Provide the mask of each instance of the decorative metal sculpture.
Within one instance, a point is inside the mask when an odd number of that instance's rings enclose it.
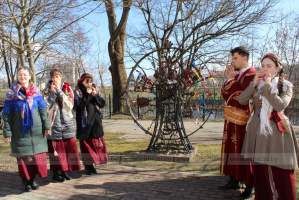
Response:
[[[129,76],[127,87],[127,103],[134,122],[146,133],[152,136],[150,143],[147,150],[148,151],[163,153],[189,153],[193,148],[188,136],[193,134],[203,127],[209,117],[212,113],[215,106],[216,95],[214,78],[205,64],[192,53],[177,48],[173,48],[169,41],[164,48],[153,51],[147,54],[140,59],[133,68]],[[196,129],[191,131],[187,132],[184,126],[186,120],[192,120],[198,125]],[[144,118],[153,120],[150,125],[145,124]],[[158,51],[161,58],[158,57]]]

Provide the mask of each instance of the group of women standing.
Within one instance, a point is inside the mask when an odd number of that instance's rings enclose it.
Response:
[[[50,73],[51,79],[42,93],[31,81],[32,73],[30,69],[26,67],[21,67],[17,69],[17,82],[12,85],[6,96],[3,112],[4,126],[3,131],[4,137],[6,142],[11,142],[11,147],[12,155],[17,158],[19,175],[22,179],[23,190],[27,192],[40,188],[34,177],[38,174],[41,177],[47,177],[47,159],[46,152],[48,152],[50,164],[50,169],[53,173],[52,179],[61,182],[72,179],[67,173],[69,171],[75,171],[81,169],[80,159],[76,143],[75,132],[72,110],[76,109],[77,137],[79,140],[81,152],[81,156],[86,174],[91,175],[97,173],[93,165],[104,164],[108,161],[107,151],[103,137],[102,116],[100,110],[105,104],[105,100],[99,96],[100,94],[93,82],[93,77],[89,74],[83,74],[79,80],[74,93],[69,83],[64,82],[63,72],[57,68],[52,69]]]

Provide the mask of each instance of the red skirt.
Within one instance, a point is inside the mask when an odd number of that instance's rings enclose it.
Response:
[[[253,179],[251,161],[250,159],[244,159],[241,155],[242,148],[246,130],[246,125],[242,126],[231,123],[225,121],[224,128],[222,145],[221,158],[220,173],[227,175],[235,175],[235,179],[241,181],[242,179],[246,182],[244,184],[253,185]]]
[[[72,138],[60,140],[48,140],[48,149],[50,164],[50,169],[51,171],[55,170],[68,171],[73,171],[80,170],[81,168],[80,159],[76,143],[76,139],[74,137]],[[54,155],[54,150],[56,150],[56,152]]]
[[[253,173],[255,192],[255,199],[258,200],[296,200],[295,177],[294,170],[288,170],[275,167],[267,165],[264,165],[257,163],[252,164],[253,169]]]
[[[81,155],[82,159],[84,165],[91,165],[94,163],[96,164],[94,165],[102,164],[106,164],[108,161],[108,157],[107,150],[104,139],[102,136],[100,139],[103,145],[100,149],[98,146],[99,139],[95,139],[79,140],[80,142]]]
[[[28,180],[31,178],[34,178],[37,174],[41,177],[47,177],[47,157],[45,152],[43,153],[32,156],[27,156],[17,157],[17,160],[19,172],[19,176]]]

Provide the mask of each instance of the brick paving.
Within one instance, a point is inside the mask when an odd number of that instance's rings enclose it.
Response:
[[[235,190],[221,191],[216,188],[226,183],[228,179],[227,177],[220,175],[201,174],[197,173],[179,172],[161,171],[113,165],[108,165],[96,166],[98,174],[89,176],[84,174],[83,170],[69,173],[74,179],[61,183],[53,182],[51,178],[52,174],[50,171],[47,178],[41,178],[37,177],[37,181],[40,185],[40,189],[29,192],[22,192],[21,179],[17,173],[0,171],[0,199],[26,199],[30,200],[51,199],[98,200],[114,199],[125,200],[132,200],[136,199],[145,200],[155,200],[159,199],[180,200],[190,199],[209,200],[218,200],[238,199],[242,190]],[[117,121],[115,120],[103,120],[105,131],[114,132],[124,132],[124,130],[132,130],[123,139],[148,139],[148,135],[142,134],[136,124],[132,123],[128,120]],[[217,143],[221,142],[223,123],[207,123],[207,128],[206,133],[194,134],[191,142],[208,143]],[[298,136],[299,126],[295,126],[295,131]],[[122,129],[120,130],[115,129],[116,126]]]
[[[21,180],[17,173],[0,171],[0,199],[27,199],[31,200],[46,199],[103,200],[108,199],[130,200],[139,199],[149,200],[166,199],[172,200],[193,199],[212,200],[221,199],[225,200],[230,199],[237,199],[242,190],[232,190],[223,192],[217,189],[218,186],[227,183],[227,177],[216,175],[182,172],[161,171],[121,166],[107,165],[102,165],[97,167],[98,174],[89,176],[84,174],[83,170],[69,173],[74,179],[61,183],[52,181],[50,171],[47,178],[41,178],[37,177],[37,181],[40,185],[40,188],[31,192],[22,192]]]

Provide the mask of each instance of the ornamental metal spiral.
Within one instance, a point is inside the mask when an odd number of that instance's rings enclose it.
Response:
[[[215,108],[215,101],[217,100],[215,88],[215,80],[205,63],[200,60],[195,54],[178,48],[174,48],[169,41],[164,48],[155,50],[142,57],[135,65],[132,69],[128,79],[127,88],[127,104],[131,115],[135,123],[147,134],[152,136],[147,151],[159,152],[188,153],[193,149],[189,136],[199,131],[207,121]],[[192,121],[197,125],[196,129],[187,132],[184,126],[184,121]],[[159,60],[158,51],[162,55]]]

